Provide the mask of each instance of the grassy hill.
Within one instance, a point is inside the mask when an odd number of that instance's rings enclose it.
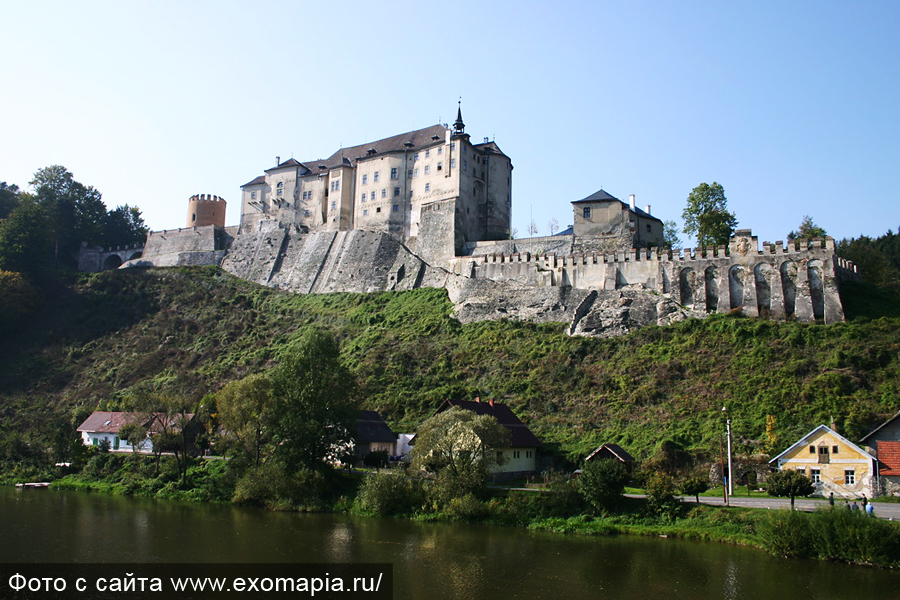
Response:
[[[814,426],[834,420],[840,431],[854,440],[900,408],[900,302],[891,294],[882,298],[862,284],[845,286],[845,306],[853,321],[831,325],[787,323],[722,316],[645,329],[622,338],[608,340],[566,337],[563,325],[499,322],[462,325],[449,317],[452,307],[443,290],[306,296],[284,293],[233,278],[217,268],[107,271],[55,292],[18,331],[0,340],[0,461],[25,447],[45,447],[97,407],[115,409],[128,394],[144,389],[200,400],[229,381],[274,366],[282,349],[306,327],[317,326],[333,332],[341,342],[343,359],[359,379],[363,406],[381,411],[396,431],[411,431],[446,398],[492,397],[508,403],[553,448],[574,459],[607,440],[619,443],[641,459],[651,456],[661,441],[672,440],[699,454],[717,452],[723,421],[721,407],[728,406],[739,454],[782,449]],[[776,416],[775,446],[766,447],[766,415]]]

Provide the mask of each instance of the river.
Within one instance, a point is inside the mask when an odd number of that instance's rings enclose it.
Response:
[[[392,563],[394,567],[394,598],[407,598],[648,599],[792,599],[900,598],[900,573],[810,560],[783,560],[754,549],[711,543],[627,536],[579,537],[533,532],[521,529],[464,524],[440,524],[317,514],[275,513],[259,509],[106,496],[74,492],[0,488],[0,562],[65,562],[186,563],[201,562]]]

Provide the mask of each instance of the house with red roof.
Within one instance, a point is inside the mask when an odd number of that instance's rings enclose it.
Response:
[[[204,428],[196,421],[192,413],[174,416],[158,413],[147,414],[143,413],[121,412],[95,411],[77,428],[85,445],[92,446],[99,446],[107,442],[110,450],[115,451],[149,453],[153,452],[153,444],[151,440],[151,435],[175,428],[180,429],[183,423],[189,423],[185,430],[189,427],[193,435]],[[120,438],[119,433],[122,427],[132,423],[138,423],[147,430],[147,437],[135,448],[125,440]]]
[[[860,443],[865,445],[866,449],[878,459],[879,467],[878,473],[879,477],[879,492],[883,494],[900,495],[900,411],[861,439]]]

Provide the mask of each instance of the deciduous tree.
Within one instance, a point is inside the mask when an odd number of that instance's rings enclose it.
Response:
[[[239,445],[250,458],[255,466],[259,466],[263,455],[263,451],[270,439],[270,422],[272,418],[273,399],[271,379],[265,374],[253,374],[243,379],[231,382],[215,395],[219,420],[227,433],[235,438]]]
[[[784,469],[770,474],[766,481],[766,488],[768,495],[775,497],[779,497],[790,496],[791,511],[794,509],[795,497],[804,497],[813,493],[815,488],[811,480],[802,472],[792,469]]]
[[[289,474],[301,468],[320,470],[326,467],[325,459],[350,443],[357,415],[356,388],[353,377],[340,360],[338,344],[329,334],[316,330],[309,330],[301,339],[286,350],[272,376],[273,401],[270,420],[274,450],[273,457],[283,464]]]
[[[695,236],[700,247],[727,244],[734,231],[737,224],[736,216],[727,210],[727,202],[723,187],[714,181],[713,184],[703,183],[692,190],[687,200],[687,205],[682,214],[682,218],[685,224],[683,232]]]
[[[586,462],[578,479],[579,490],[585,500],[599,511],[611,510],[621,499],[628,477],[625,467],[618,460],[603,459]]]
[[[453,407],[426,420],[418,429],[415,440],[413,454],[413,465],[415,469],[433,472],[446,471],[454,476],[461,476],[471,473],[476,473],[483,477],[487,474],[491,467],[502,464],[505,458],[498,456],[496,449],[509,446],[509,431],[489,415],[482,415],[457,407]]]
[[[786,238],[790,241],[802,239],[807,239],[824,238],[827,234],[825,230],[814,223],[811,217],[806,214],[803,218],[798,230],[789,232]]]

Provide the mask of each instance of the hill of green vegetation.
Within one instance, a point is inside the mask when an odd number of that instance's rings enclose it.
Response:
[[[343,360],[359,380],[362,407],[380,410],[396,431],[410,432],[445,399],[493,398],[508,403],[559,456],[576,459],[603,442],[617,442],[641,459],[652,456],[662,441],[673,440],[699,456],[717,454],[725,405],[731,418],[738,454],[781,451],[814,426],[834,421],[840,432],[855,440],[900,408],[900,302],[890,292],[873,304],[876,292],[864,284],[845,285],[845,308],[853,321],[831,325],[788,323],[723,316],[646,329],[613,340],[565,336],[563,324],[490,322],[462,325],[450,317],[452,307],[443,289],[371,294],[293,295],[245,282],[214,268],[106,271],[59,289],[35,310],[32,317],[0,340],[0,460],[50,447],[60,439],[71,439],[76,425],[95,408],[117,409],[127,395],[142,389],[199,401],[228,382],[274,366],[280,351],[309,327],[325,328],[340,340]],[[766,415],[775,416],[774,443],[766,434]]]

